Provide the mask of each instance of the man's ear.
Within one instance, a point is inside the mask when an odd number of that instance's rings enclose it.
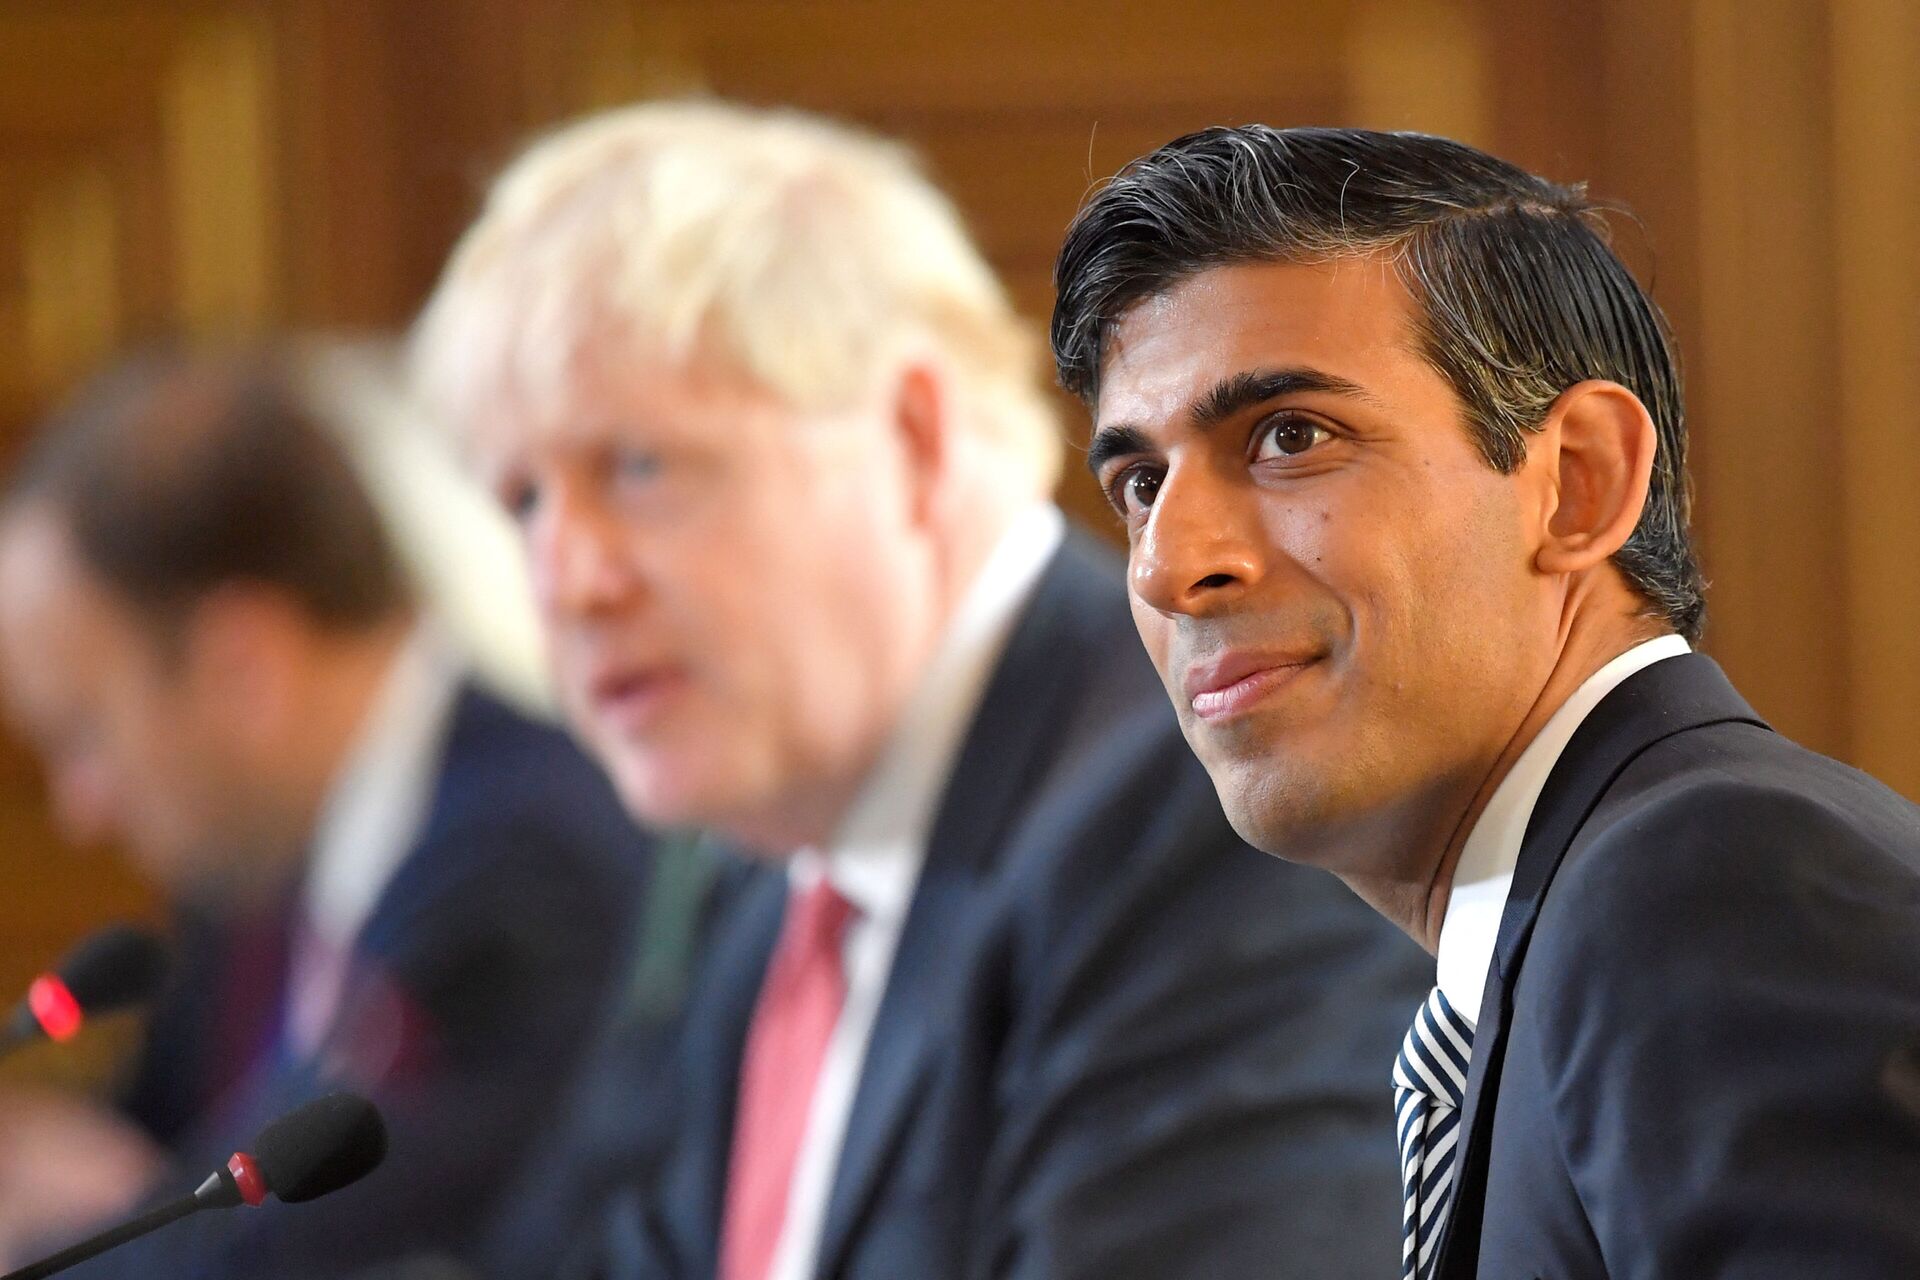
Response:
[[[1547,574],[1577,573],[1609,560],[1629,539],[1646,504],[1658,436],[1645,407],[1631,391],[1616,383],[1590,379],[1565,390],[1550,409],[1538,442],[1547,447],[1552,504],[1535,567]]]
[[[939,372],[927,363],[913,362],[903,367],[894,389],[892,413],[910,483],[911,517],[915,525],[924,526],[934,521],[949,459],[952,404],[947,384]]]
[[[230,584],[212,589],[194,604],[186,620],[181,639],[181,676],[193,694],[211,708],[237,742],[257,750],[278,750],[279,736],[293,715],[293,675],[298,664],[301,639],[297,607],[279,591],[247,584]]]

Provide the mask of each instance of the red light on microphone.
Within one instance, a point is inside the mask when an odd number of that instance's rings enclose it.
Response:
[[[269,1189],[253,1158],[244,1152],[237,1152],[229,1160],[227,1167],[245,1205],[258,1207],[266,1199]]]
[[[57,1042],[63,1042],[76,1035],[84,1020],[83,1011],[63,981],[53,974],[43,974],[31,983],[28,993],[28,1004],[35,1019],[48,1037]]]

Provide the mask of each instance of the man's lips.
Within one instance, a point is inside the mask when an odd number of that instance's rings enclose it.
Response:
[[[1289,681],[1315,662],[1321,655],[1294,653],[1263,653],[1230,651],[1211,660],[1190,665],[1185,681],[1185,691],[1193,711],[1201,719],[1212,720],[1231,716],[1247,709]]]
[[[686,683],[685,672],[675,667],[663,665],[602,670],[588,682],[588,701],[595,715],[629,731],[645,728],[659,713],[666,700]]]

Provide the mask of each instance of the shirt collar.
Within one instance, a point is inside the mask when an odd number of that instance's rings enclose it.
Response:
[[[1690,652],[1686,640],[1678,635],[1667,635],[1639,644],[1616,657],[1584,681],[1546,723],[1503,778],[1469,834],[1456,867],[1438,944],[1438,983],[1452,1007],[1469,1021],[1478,1023],[1481,1000],[1513,874],[1533,809],[1553,768],[1577,728],[1606,695],[1632,675],[1658,661]]]
[[[332,783],[315,828],[303,894],[303,906],[308,925],[339,946],[349,944],[364,925],[380,895],[411,848],[426,813],[438,769],[446,724],[457,682],[454,663],[424,627],[405,641],[391,664]]]
[[[879,758],[826,849],[804,849],[789,863],[791,882],[799,889],[810,888],[823,872],[867,921],[902,921],[915,889],[935,813],[967,729],[1023,606],[1064,536],[1066,523],[1058,507],[1040,503],[1018,517],[1001,537],[958,606]]]

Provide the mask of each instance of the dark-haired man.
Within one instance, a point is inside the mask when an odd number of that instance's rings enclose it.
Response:
[[[1076,218],[1058,263],[1054,347],[1060,375],[1096,418],[1089,461],[1130,533],[1133,618],[1240,833],[1272,853],[1332,870],[1438,957],[1438,983],[1392,1068],[1405,1183],[1404,1274],[1496,1277],[1916,1275],[1920,1266],[1920,1131],[1884,1083],[1920,1024],[1920,812],[1875,781],[1772,734],[1707,658],[1688,652],[1702,621],[1701,583],[1690,546],[1681,396],[1659,313],[1608,248],[1585,198],[1460,144],[1416,135],[1249,127],[1187,136],[1132,164]]]
[[[101,1116],[61,1113],[57,1128],[23,1127],[36,1112],[0,1108],[0,1205],[17,1231],[58,1230],[56,1187],[83,1190],[96,1213],[139,1195],[189,1189],[272,1116],[333,1086],[363,1091],[382,1107],[393,1135],[388,1165],[364,1183],[296,1212],[192,1220],[88,1265],[75,1275],[333,1277],[415,1251],[466,1252],[561,1094],[619,965],[643,863],[639,840],[602,776],[554,729],[531,722],[471,682],[421,619],[399,559],[332,423],[292,369],[269,357],[151,356],[96,379],[35,445],[0,514],[0,663],[13,716],[46,758],[57,818],[75,839],[114,837],[184,906],[178,983],[159,1008],[127,1111],[170,1158],[149,1181]]]

